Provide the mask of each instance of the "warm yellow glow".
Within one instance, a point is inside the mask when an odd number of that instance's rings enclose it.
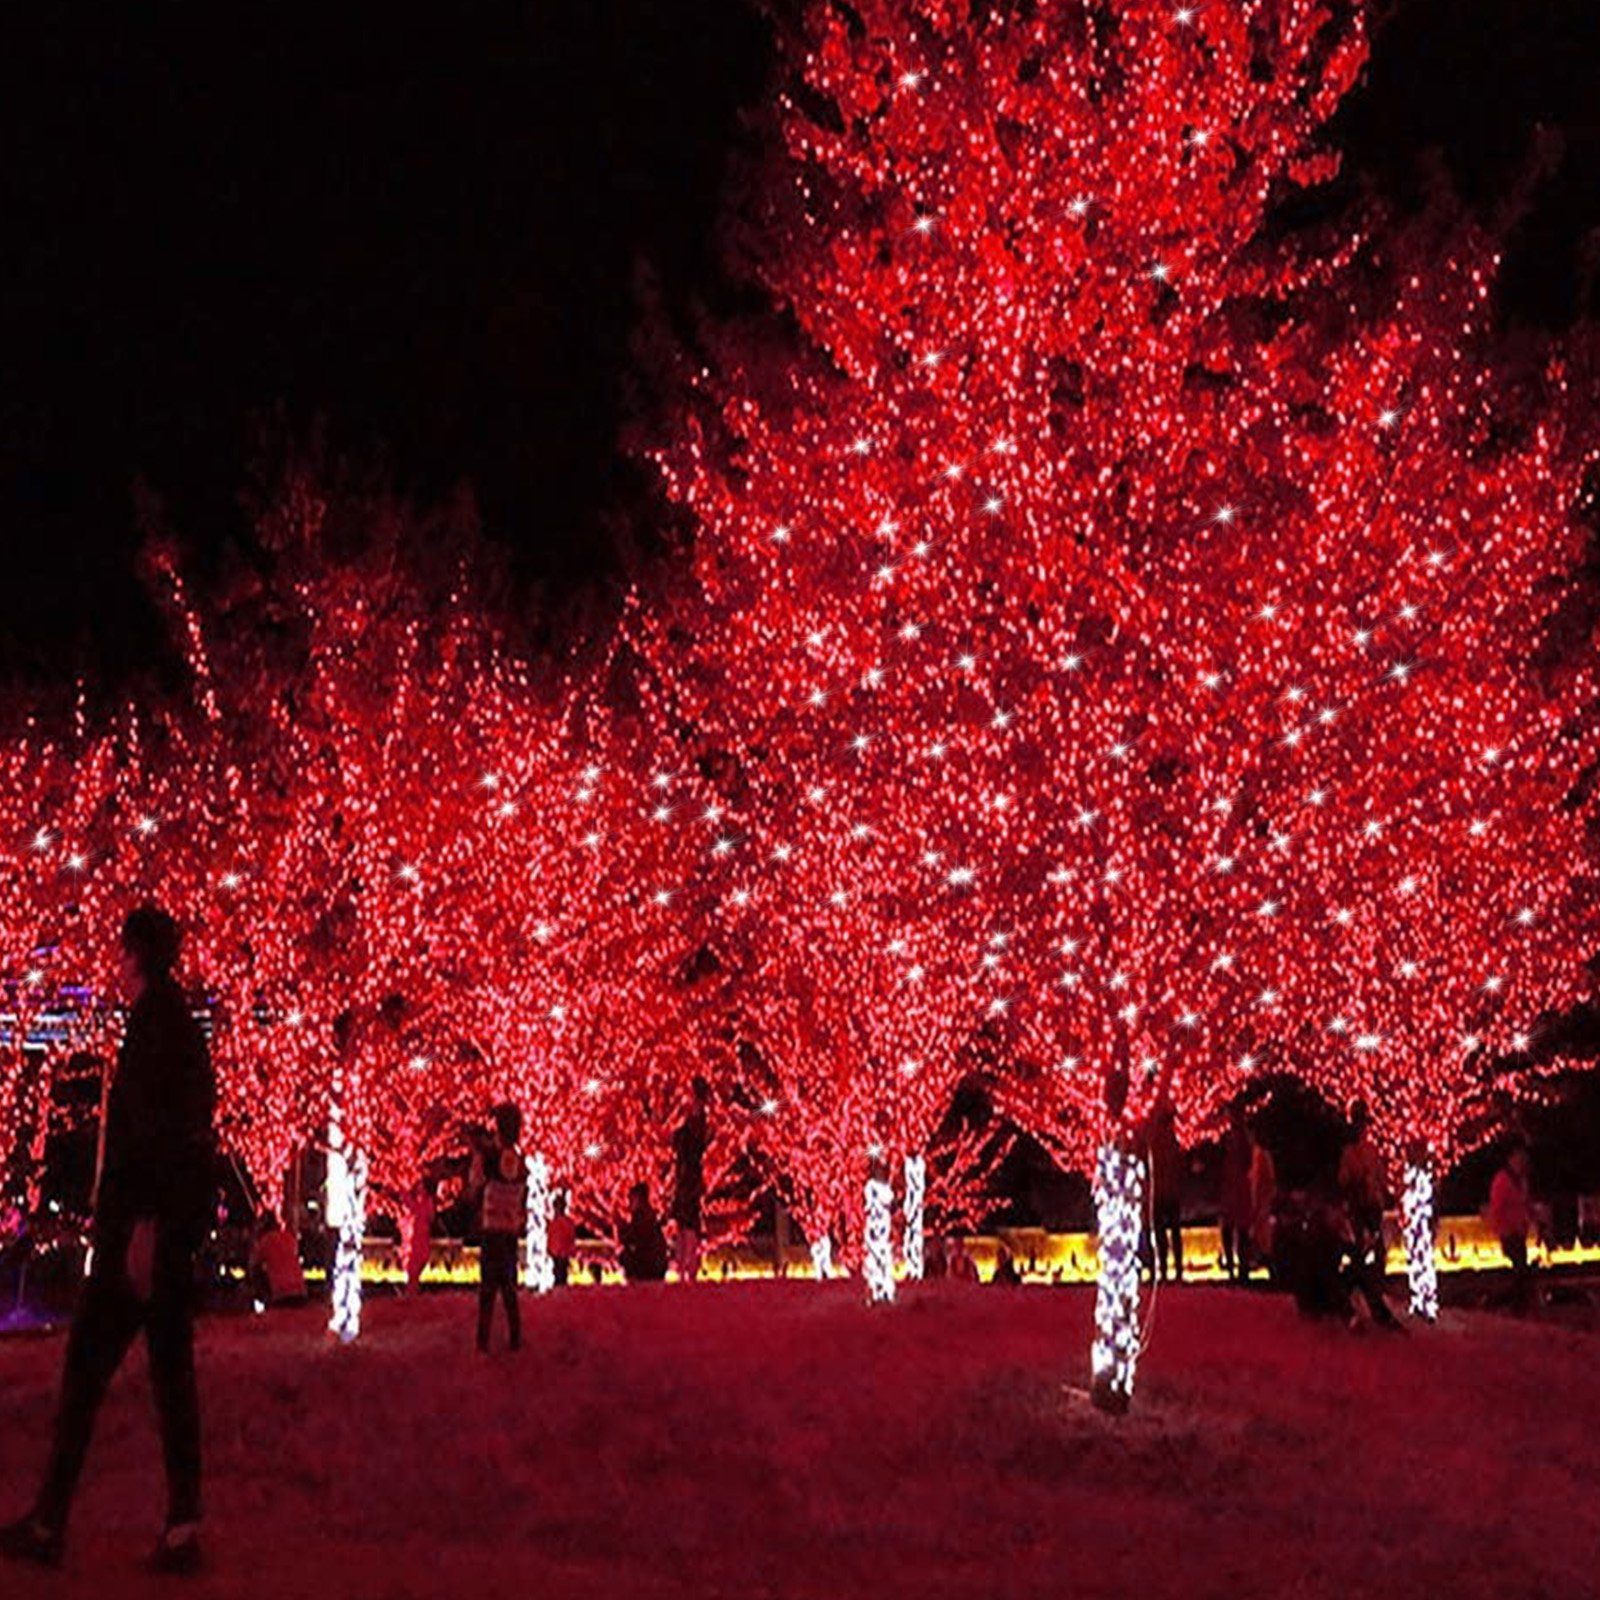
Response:
[[[989,1235],[966,1236],[965,1242],[986,1281],[991,1275],[1002,1242],[1011,1253],[1025,1283],[1091,1284],[1097,1280],[1098,1264],[1095,1235],[1085,1232],[1051,1233],[1039,1228],[1016,1228]],[[1436,1264],[1441,1273],[1495,1270],[1507,1266],[1498,1242],[1480,1216],[1445,1217],[1439,1222]],[[702,1266],[701,1282],[768,1280],[774,1276],[771,1250],[745,1244],[708,1250]],[[422,1275],[425,1286],[465,1286],[478,1282],[477,1247],[440,1241]],[[1220,1261],[1220,1234],[1214,1225],[1184,1228],[1185,1281],[1220,1283],[1227,1280]],[[398,1285],[404,1281],[396,1244],[369,1239],[364,1255],[363,1280],[373,1284]],[[1533,1246],[1529,1255],[1540,1264],[1553,1267],[1600,1266],[1600,1244],[1566,1247]],[[1387,1271],[1403,1276],[1406,1258],[1397,1219],[1389,1220]],[[808,1281],[813,1273],[809,1254],[802,1245],[786,1252],[788,1277]],[[593,1284],[588,1258],[574,1264],[573,1287]],[[600,1285],[622,1284],[620,1271],[602,1260]],[[322,1274],[314,1270],[307,1277],[320,1282]]]

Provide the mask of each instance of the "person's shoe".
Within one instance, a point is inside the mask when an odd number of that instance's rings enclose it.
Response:
[[[148,1563],[150,1570],[160,1574],[188,1576],[198,1573],[203,1563],[197,1523],[186,1523],[170,1526],[164,1531]]]
[[[61,1566],[64,1553],[64,1540],[61,1530],[49,1528],[31,1514],[0,1529],[0,1557],[12,1561],[53,1568]]]

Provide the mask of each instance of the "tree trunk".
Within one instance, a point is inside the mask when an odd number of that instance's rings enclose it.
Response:
[[[1402,1211],[1411,1314],[1426,1321],[1435,1321],[1439,1312],[1435,1250],[1434,1186],[1431,1168],[1422,1162],[1408,1162],[1405,1171]]]
[[[890,1184],[882,1178],[872,1177],[867,1180],[864,1193],[865,1202],[864,1249],[863,1267],[870,1303],[891,1303],[895,1296],[892,1243],[892,1219],[893,1194]]]
[[[362,1290],[361,1276],[367,1201],[367,1159],[361,1151],[348,1149],[336,1120],[331,1124],[327,1176],[327,1222],[337,1233],[332,1271],[330,1331],[343,1343],[353,1342],[360,1334]]]
[[[527,1159],[527,1221],[524,1280],[527,1287],[537,1293],[547,1293],[554,1287],[554,1271],[548,1247],[548,1230],[551,1206],[551,1197],[548,1165],[542,1154],[536,1153]]]
[[[1142,1223],[1145,1174],[1141,1157],[1113,1142],[1100,1149],[1095,1183],[1099,1260],[1092,1362],[1094,1403],[1105,1411],[1126,1412],[1132,1396],[1139,1341],[1139,1249]]]
[[[925,1253],[924,1208],[926,1186],[926,1161],[922,1155],[908,1155],[904,1162],[905,1188],[903,1202],[904,1229],[903,1240],[903,1260],[908,1278],[919,1281],[924,1277]]]

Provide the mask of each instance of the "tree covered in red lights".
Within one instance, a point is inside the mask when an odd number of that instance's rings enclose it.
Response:
[[[436,1158],[461,1149],[461,1125],[508,1097],[525,1111],[528,1150],[592,1223],[610,1224],[629,1183],[645,1177],[661,1196],[672,1123],[693,1074],[717,1077],[718,1039],[697,897],[717,839],[702,787],[610,678],[608,652],[558,669],[518,658],[486,576],[494,571],[470,524],[449,511],[431,518],[383,493],[345,483],[315,460],[291,462],[257,508],[256,558],[199,599],[189,594],[174,558],[158,547],[152,569],[179,622],[190,663],[196,752],[182,779],[220,820],[203,870],[169,886],[191,922],[218,1020],[220,1100],[234,1142],[269,1193],[295,1148],[327,1141],[339,1189],[359,1199],[364,1172],[377,1208],[390,1211]],[[739,1142],[713,1146],[713,1177]]]
[[[749,322],[704,330],[688,416],[656,450],[668,490],[696,519],[685,582],[640,630],[686,724],[771,800],[825,767],[847,812],[868,805],[928,869],[888,868],[897,892],[929,894],[954,871],[982,914],[943,928],[972,965],[1005,950],[997,1097],[1070,1161],[1110,1149],[1125,1208],[1139,1204],[1132,1126],[1162,1092],[1194,1133],[1269,1060],[1340,1090],[1340,1073],[1298,1041],[1329,971],[1315,944],[1330,886],[1358,876],[1340,820],[1377,781],[1416,782],[1446,811],[1463,803],[1442,730],[1447,707],[1492,655],[1498,718],[1521,727],[1569,787],[1578,767],[1549,743],[1593,686],[1541,683],[1523,669],[1574,549],[1566,509],[1587,457],[1555,370],[1510,445],[1484,362],[1493,248],[1467,227],[1421,225],[1381,252],[1355,232],[1291,235],[1268,214],[1275,197],[1332,175],[1319,132],[1365,59],[1358,10],[1271,0],[1225,8],[980,7],[889,1],[805,7],[770,118],[771,147],[733,229],[734,258],[800,332],[797,340]],[[1124,1392],[1132,1372],[1125,1330],[1096,1357]],[[1413,746],[1360,755],[1360,738],[1409,724]],[[1431,1061],[1410,1070],[1443,1078],[1432,1118],[1455,1116],[1450,1076]],[[1570,921],[1550,938],[1571,971],[1584,949]],[[1547,898],[1560,898],[1576,859],[1570,848],[1550,867]],[[1429,649],[1451,658],[1452,674],[1414,670]],[[1571,984],[1546,968],[1552,1002]]]

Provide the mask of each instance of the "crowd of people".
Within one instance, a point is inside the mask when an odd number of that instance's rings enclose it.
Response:
[[[148,905],[130,914],[121,933],[124,978],[132,1003],[107,1100],[88,1271],[69,1335],[55,1430],[38,1494],[26,1516],[0,1530],[0,1557],[54,1566],[62,1559],[68,1519],[99,1407],[121,1361],[141,1331],[146,1342],[167,1477],[168,1513],[151,1561],[160,1572],[187,1573],[200,1567],[201,1461],[193,1328],[197,1254],[214,1219],[215,1083],[204,1036],[174,976],[181,932],[169,914]],[[1332,1178],[1302,1191],[1280,1192],[1275,1161],[1243,1107],[1234,1109],[1221,1147],[1220,1253],[1228,1278],[1242,1285],[1263,1269],[1292,1292],[1305,1313],[1398,1328],[1384,1293],[1384,1216],[1391,1190],[1365,1105],[1357,1104]],[[462,1188],[480,1241],[476,1347],[489,1351],[497,1310],[503,1310],[509,1348],[522,1343],[518,1285],[528,1229],[529,1190],[521,1111],[510,1103],[495,1106],[486,1126],[467,1129]],[[615,1230],[615,1258],[628,1282],[696,1279],[701,1268],[712,1101],[708,1083],[696,1078],[685,1114],[672,1135],[671,1240],[644,1181],[635,1184]],[[1148,1169],[1147,1271],[1157,1280],[1182,1280],[1185,1268],[1182,1208],[1187,1163],[1171,1102],[1161,1098],[1141,1128],[1138,1146]],[[1530,1193],[1527,1145],[1514,1141],[1490,1190],[1488,1216],[1511,1272],[1510,1305],[1526,1310],[1537,1296],[1527,1251],[1538,1214]],[[309,1293],[296,1234],[270,1209],[256,1221],[246,1277],[257,1310],[304,1304]],[[402,1257],[408,1288],[420,1287],[438,1203],[434,1176],[424,1175],[405,1200]],[[554,1284],[568,1283],[579,1248],[565,1193],[555,1194],[546,1244]],[[979,1282],[980,1271],[964,1237],[954,1232],[930,1242],[925,1275],[957,1282]],[[1016,1259],[1001,1241],[990,1281],[1005,1287],[1023,1281]],[[776,1225],[781,1275],[786,1218],[780,1205]]]

